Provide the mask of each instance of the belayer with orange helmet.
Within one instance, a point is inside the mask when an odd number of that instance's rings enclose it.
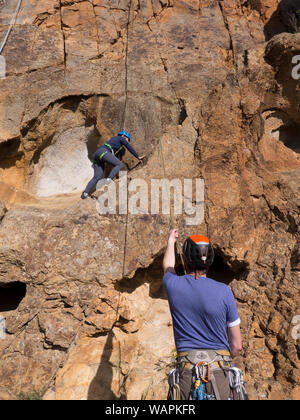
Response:
[[[81,196],[82,199],[88,198],[93,190],[96,186],[98,181],[104,178],[105,162],[113,166],[113,167],[106,181],[108,183],[112,181],[118,174],[120,170],[122,170],[124,166],[120,159],[116,155],[117,152],[124,147],[139,160],[143,160],[145,156],[140,157],[130,143],[131,137],[129,133],[125,131],[120,131],[117,136],[113,137],[106,143],[102,146],[96,150],[92,157],[94,172],[94,177],[90,180]]]
[[[207,273],[214,260],[214,249],[209,239],[201,235],[194,235],[187,238],[183,246],[183,258],[187,274],[182,276],[175,275],[175,245],[179,232],[175,229],[170,233],[163,263],[164,274],[163,283],[167,295],[173,322],[173,330],[177,353],[177,367],[170,373],[169,380],[170,388],[169,395],[170,399],[214,399],[218,400],[239,399],[246,399],[241,371],[232,367],[232,359],[238,355],[242,348],[240,328],[240,321],[234,296],[230,288],[225,284],[214,280],[208,277]],[[239,379],[234,382],[231,375],[237,375]],[[239,387],[238,391],[234,390],[236,382]]]

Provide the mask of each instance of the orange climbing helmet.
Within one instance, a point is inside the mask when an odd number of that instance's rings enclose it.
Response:
[[[210,241],[207,237],[200,235],[192,235],[185,240],[183,247],[183,253],[185,262],[190,269],[197,270],[201,270],[208,269],[212,265],[214,258],[214,250],[212,245]]]

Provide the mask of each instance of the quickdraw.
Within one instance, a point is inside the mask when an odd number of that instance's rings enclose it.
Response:
[[[169,391],[168,400],[180,400],[180,396],[179,377],[179,373],[178,369],[174,368],[175,369],[171,370],[168,376],[169,387]]]
[[[200,362],[194,366],[193,373],[193,383],[190,396],[191,400],[215,400],[214,395],[208,395],[206,389],[206,384],[211,381],[211,370],[210,363],[206,362]]]
[[[196,365],[195,369],[197,369],[198,376],[199,376],[202,382],[207,383],[209,382],[211,377],[210,374],[210,364],[206,362],[200,362]],[[204,375],[204,370],[205,366],[207,368],[206,379]]]
[[[239,369],[235,367],[228,368],[229,383],[231,391],[231,395],[229,399],[232,400],[249,400],[248,396],[246,392],[243,374],[243,372]]]

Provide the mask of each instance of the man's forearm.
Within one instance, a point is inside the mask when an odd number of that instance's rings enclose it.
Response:
[[[228,328],[228,336],[230,348],[230,350],[232,358],[234,358],[238,356],[242,349],[242,341],[240,329],[240,325],[231,328]]]
[[[175,245],[174,243],[169,241],[167,247],[164,257],[163,262],[163,268],[164,272],[166,272],[168,268],[174,268],[175,266]]]

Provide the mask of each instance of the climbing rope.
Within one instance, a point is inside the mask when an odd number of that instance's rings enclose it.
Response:
[[[121,122],[120,131],[124,130],[126,119],[126,115],[128,103],[128,62],[129,40],[129,29],[131,22],[132,24],[131,18],[132,0],[130,0],[128,10],[128,17],[126,27],[126,35],[125,58],[125,100]],[[122,277],[126,276],[125,275],[126,253],[127,244],[128,228],[128,208],[126,214],[125,227],[124,240],[123,263]],[[159,136],[160,153],[164,177],[166,180],[167,178],[165,163],[162,140]],[[173,208],[171,204],[170,196],[170,192],[168,189],[168,197],[170,205],[170,226],[172,229],[175,227],[174,212]],[[149,60],[148,53],[146,53],[146,58],[148,62],[149,76],[150,84],[153,98],[154,96],[154,92],[150,70],[150,65]],[[184,270],[185,272],[182,252],[180,246],[178,242],[176,242],[176,248],[177,252],[180,257],[181,261]],[[174,87],[172,83],[171,86],[176,100],[179,101]],[[131,170],[136,168],[141,162],[138,162]],[[158,42],[155,34],[155,40],[159,50]],[[113,16],[114,23],[116,27],[116,23]]]
[[[167,179],[167,176],[165,162],[163,147],[162,139],[160,135],[159,137],[159,147],[164,178],[165,179]],[[175,228],[175,224],[174,211],[171,202],[170,192],[167,188],[168,194],[168,198],[170,205],[170,228],[173,229]],[[146,54],[147,66],[148,70],[149,68],[149,76],[150,84],[152,95],[153,98],[155,96],[154,91],[151,74],[151,69],[148,52]],[[180,257],[182,266],[185,274],[186,274],[185,265],[184,263],[182,251],[180,245],[178,241],[176,241],[176,250],[178,254]],[[170,83],[175,98],[178,102],[178,97],[176,93],[176,91],[172,83]],[[155,42],[156,42],[157,47],[158,51],[160,49],[156,34],[154,33]],[[159,34],[161,34],[161,32],[159,29]],[[144,23],[147,24],[148,26],[148,23]]]
[[[128,10],[128,16],[126,28],[126,37],[125,58],[125,100],[122,119],[121,124],[120,131],[124,130],[125,126],[128,97],[128,59],[129,39],[129,27],[131,22],[130,21],[132,2],[132,0],[130,0]]]
[[[127,106],[128,102],[128,60],[129,38],[129,27],[131,22],[130,21],[131,12],[132,0],[130,0],[128,11],[128,16],[126,30],[126,38],[125,61],[125,100],[122,119],[121,124],[121,130],[124,130],[125,126]],[[122,278],[124,278],[125,274],[126,255],[127,243],[128,221],[128,202],[127,204],[126,218],[125,225],[124,240],[123,261]],[[128,187],[128,178],[127,180],[127,186],[126,193],[127,195]]]
[[[128,102],[128,59],[129,37],[129,29],[131,22],[131,18],[132,0],[130,0],[128,7],[128,13],[126,27],[126,33],[125,56],[125,85],[124,83],[125,100],[121,118],[120,126],[119,131],[123,131],[125,128],[127,110]],[[122,278],[125,274],[126,252],[127,242],[128,220],[128,207],[127,209],[125,222],[124,243],[123,259]],[[118,27],[114,15],[109,6],[108,10],[111,17],[114,23],[115,29],[118,33]],[[124,146],[121,146],[119,150],[115,153],[116,157],[123,149],[124,151]],[[128,170],[134,169],[137,165],[132,168]],[[90,0],[89,0],[92,4],[94,3]]]
[[[12,19],[11,19],[8,30],[4,39],[0,47],[0,55],[1,55],[4,48],[6,44],[8,38],[12,29],[15,24],[17,16],[19,12],[21,6],[22,0],[19,0],[17,4],[15,12]]]
[[[167,189],[168,193],[168,198],[170,206],[170,228],[172,229],[176,228],[175,227],[174,211],[171,202],[170,191],[171,190]],[[163,150],[163,146],[161,137],[159,137],[160,150],[162,166],[164,175],[164,178],[167,179],[167,177],[165,165],[165,160]],[[178,241],[176,241],[176,248],[177,252],[180,257],[183,269],[184,269],[185,275],[186,273],[185,266],[183,258],[182,250],[181,249]]]

